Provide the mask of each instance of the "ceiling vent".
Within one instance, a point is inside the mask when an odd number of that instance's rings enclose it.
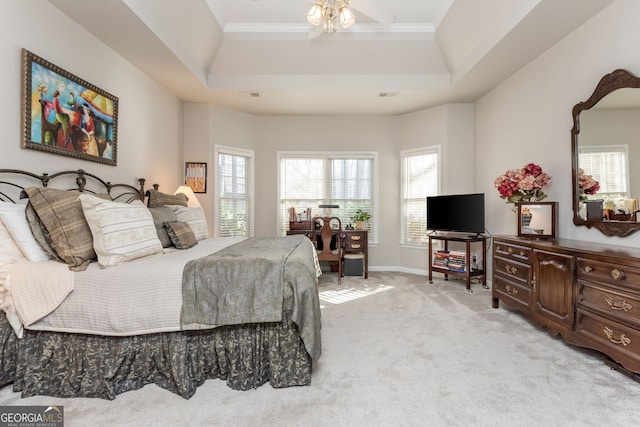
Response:
[[[386,91],[384,92],[378,92],[377,95],[380,98],[386,98],[393,97],[397,96],[399,92],[390,92]]]

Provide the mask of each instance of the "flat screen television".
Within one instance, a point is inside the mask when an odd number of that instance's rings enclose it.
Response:
[[[427,197],[427,229],[434,231],[444,231],[466,233],[483,234],[485,230],[484,193],[469,194],[445,195]]]

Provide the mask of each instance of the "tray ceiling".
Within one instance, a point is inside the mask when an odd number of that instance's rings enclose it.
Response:
[[[48,0],[57,8],[101,41],[185,102],[209,103],[253,114],[402,114],[446,103],[474,101],[608,5],[614,0],[482,0],[350,0],[357,21],[351,28],[330,34],[312,34],[305,15],[314,2],[310,0]],[[375,22],[376,17],[390,17],[390,23]]]

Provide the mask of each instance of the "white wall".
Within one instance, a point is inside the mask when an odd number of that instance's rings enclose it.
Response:
[[[493,180],[507,169],[520,167],[529,162],[539,163],[553,178],[553,184],[548,189],[549,201],[559,201],[559,236],[565,238],[632,246],[640,245],[640,232],[626,238],[608,237],[594,229],[573,226],[571,198],[571,150],[570,131],[572,127],[571,111],[574,105],[589,98],[602,76],[618,68],[625,68],[636,75],[640,75],[640,58],[637,47],[640,42],[640,28],[637,24],[637,18],[640,14],[640,2],[633,0],[617,0],[588,22],[504,82],[476,103],[476,181],[480,189],[487,194],[487,227],[492,234],[514,234],[516,226],[515,217],[493,187]]]
[[[600,77],[616,68],[625,68],[640,75],[640,58],[637,54],[640,32],[636,19],[640,14],[640,1],[618,0],[580,28],[501,84],[473,106],[457,104],[439,107],[400,117],[293,117],[252,116],[211,106],[188,106],[183,111],[181,102],[48,3],[38,0],[3,2],[3,12],[0,16],[0,52],[3,62],[0,72],[0,86],[4,100],[0,121],[3,131],[0,168],[18,168],[41,172],[83,168],[113,181],[135,183],[138,177],[146,177],[148,185],[159,182],[162,189],[172,190],[183,181],[184,160],[210,162],[207,194],[198,196],[210,210],[213,205],[213,144],[221,144],[253,149],[256,153],[256,236],[272,235],[277,227],[276,154],[277,150],[376,150],[379,154],[379,247],[372,250],[372,265],[426,270],[424,251],[399,249],[400,234],[400,150],[445,141],[443,192],[481,191],[487,194],[487,228],[493,234],[514,234],[515,218],[493,186],[493,180],[507,169],[533,162],[540,164],[555,180],[548,190],[551,200],[560,201],[559,235],[563,237],[633,246],[640,244],[640,233],[626,238],[609,238],[596,231],[572,224],[570,149],[571,107],[591,94]],[[29,50],[119,98],[117,167],[21,148],[22,48]],[[190,129],[182,129],[183,113]]]
[[[398,151],[429,146],[440,145],[442,175],[441,194],[457,194],[468,193],[476,191],[473,181],[474,171],[474,104],[449,104],[405,115],[398,118],[398,141],[395,147]],[[389,249],[399,254],[397,266],[409,271],[424,273],[428,270],[428,254],[426,248],[421,249],[401,247],[396,251],[398,246]],[[400,243],[400,197],[396,211],[397,216],[396,221],[397,245]],[[401,177],[398,169],[397,182],[397,191],[401,192]]]
[[[253,116],[211,105],[195,103],[185,103],[183,111],[184,117],[184,129],[183,133],[184,147],[184,153],[183,158],[185,162],[207,162],[207,191],[196,195],[205,212],[209,225],[209,234],[213,237],[216,233],[214,229],[215,219],[215,207],[217,162],[214,151],[215,145],[224,145],[233,147],[253,150],[255,142],[253,123]]]
[[[0,127],[2,131],[0,168],[17,168],[39,173],[82,168],[115,183],[121,182],[137,185],[137,177],[147,178],[147,187],[156,182],[162,187],[174,189],[183,180],[180,160],[182,107],[180,102],[149,78],[113,52],[78,25],[61,13],[48,2],[36,0],[2,2],[3,10],[0,16],[0,55],[3,64],[0,68],[0,91],[3,95],[2,112],[0,116]],[[21,52],[22,47],[119,98],[117,167],[29,149],[21,148],[22,133],[21,124],[22,75]]]
[[[398,239],[397,216],[398,197],[396,185],[397,181],[399,152],[394,148],[395,132],[395,119],[391,117],[339,116],[261,116],[254,119],[256,143],[256,236],[271,236],[276,234],[278,206],[277,199],[277,152],[282,150],[341,151],[378,151],[378,185],[379,189],[378,222],[378,239],[381,248],[387,248]],[[370,247],[370,265],[379,265],[386,261],[385,254],[381,254],[379,248]],[[397,259],[397,254],[391,254],[393,260]]]
[[[474,109],[472,104],[455,104],[442,106],[401,117],[365,116],[255,116],[201,104],[185,104],[184,155],[186,161],[204,161],[207,141],[209,149],[209,174],[207,195],[197,195],[209,218],[213,218],[215,174],[213,147],[217,144],[255,150],[256,197],[255,206],[255,236],[274,236],[278,229],[277,177],[277,151],[323,151],[376,151],[378,155],[378,210],[377,219],[378,245],[370,246],[370,267],[381,269],[399,269],[424,273],[427,269],[427,254],[425,249],[400,248],[400,200],[400,150],[438,144],[442,146],[443,191],[453,193],[474,192],[473,128]]]

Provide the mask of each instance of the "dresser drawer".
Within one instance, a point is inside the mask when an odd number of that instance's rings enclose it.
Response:
[[[367,245],[367,232],[350,231],[349,233],[345,233],[344,237],[345,247],[346,252],[364,252]]]
[[[521,282],[524,285],[528,286],[530,278],[531,266],[510,259],[506,259],[498,256],[494,256],[494,273],[512,280]]]
[[[577,315],[576,330],[576,334],[582,337],[582,344],[586,340],[591,348],[601,351],[620,363],[626,368],[636,372],[640,372],[640,331],[610,320],[588,311],[578,308]]]
[[[494,254],[509,259],[521,262],[527,263],[531,263],[533,250],[530,248],[524,247],[517,245],[496,240],[494,243]]]
[[[364,251],[365,244],[363,243],[347,242],[345,246],[345,249],[347,252]]]
[[[494,275],[492,286],[493,286],[492,293],[494,297],[497,297],[496,293],[500,295],[500,299],[511,305],[525,306],[529,308],[531,292],[531,288],[527,285],[509,280],[506,278],[499,275]]]
[[[578,279],[586,279],[595,282],[600,282],[622,287],[622,288],[633,289],[640,291],[640,269],[626,266],[613,264],[579,257],[577,260],[576,274]]]
[[[611,288],[590,283],[582,280],[578,280],[578,294],[577,301],[578,307],[593,311],[619,322],[632,325],[640,328],[640,295],[635,295],[624,292],[620,292]]]

